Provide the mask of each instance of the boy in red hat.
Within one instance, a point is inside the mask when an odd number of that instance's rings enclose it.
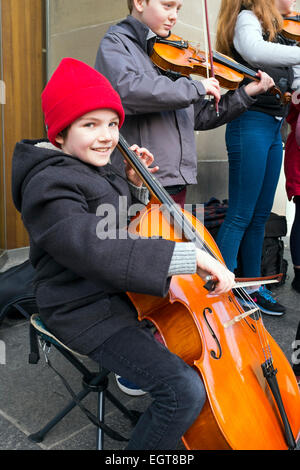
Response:
[[[216,293],[226,292],[233,286],[234,275],[224,266],[207,254],[195,248],[194,243],[177,243],[163,239],[123,237],[127,227],[117,226],[112,238],[98,230],[103,217],[99,215],[102,205],[111,205],[117,213],[116,221],[125,219],[119,216],[119,197],[126,198],[130,207],[133,194],[145,200],[140,180],[133,170],[127,167],[128,182],[109,162],[110,156],[118,142],[119,130],[124,120],[124,111],[119,97],[106,78],[84,63],[68,58],[63,60],[51,78],[42,95],[42,103],[49,140],[21,141],[16,146],[13,158],[13,196],[16,207],[21,213],[30,237],[30,259],[36,271],[36,297],[41,318],[52,332],[69,347],[92,358],[106,368],[126,378],[151,394],[154,401],[140,419],[133,433],[126,449],[175,449],[180,438],[198,416],[205,401],[204,385],[196,371],[154,339],[146,323],[137,321],[137,313],[125,293],[130,291],[159,296],[166,296],[172,274],[209,272],[218,279]],[[147,166],[153,162],[153,157],[147,150],[133,147]]]

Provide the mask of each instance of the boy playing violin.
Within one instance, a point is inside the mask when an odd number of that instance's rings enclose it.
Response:
[[[179,204],[184,204],[187,185],[197,184],[197,157],[194,130],[205,130],[220,126],[241,114],[256,101],[251,97],[273,86],[273,79],[260,72],[260,82],[254,82],[234,92],[230,92],[221,97],[219,84],[216,79],[210,78],[200,81],[182,77],[174,81],[163,73],[152,63],[150,56],[157,37],[167,38],[176,23],[179,11],[183,4],[183,0],[128,0],[130,15],[123,21],[111,27],[101,41],[96,59],[95,68],[107,77],[120,95],[126,114],[126,120],[122,132],[127,140],[149,149],[154,154],[159,170],[155,176]],[[205,99],[205,95],[212,95],[219,104],[219,116],[215,113],[215,108],[209,100]]]
[[[16,146],[13,158],[13,198],[30,236],[30,259],[36,271],[36,297],[41,318],[52,332],[69,347],[88,356],[106,368],[129,379],[151,394],[154,401],[139,420],[126,449],[175,449],[181,437],[199,415],[205,401],[205,390],[201,379],[195,370],[157,341],[145,322],[138,322],[137,313],[125,292],[130,291],[159,296],[166,296],[172,274],[209,273],[217,278],[216,294],[227,292],[232,288],[235,276],[223,265],[206,253],[196,248],[193,243],[177,243],[163,239],[123,237],[127,227],[117,226],[112,238],[103,236],[97,231],[101,218],[97,208],[109,204],[118,212],[120,197],[126,197],[130,207],[133,196],[144,199],[142,182],[131,168],[126,167],[127,180],[110,164],[110,157],[119,140],[119,132],[124,120],[124,112],[120,98],[106,78],[89,66],[77,60],[67,58],[63,60],[51,78],[42,94],[42,103],[49,140],[21,141]],[[147,167],[153,163],[153,155],[147,150],[136,145],[132,147]]]

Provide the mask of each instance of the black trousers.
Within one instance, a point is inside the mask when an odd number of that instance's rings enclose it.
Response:
[[[134,383],[144,390],[150,392],[153,402],[141,417],[132,434],[127,450],[176,450],[181,437],[199,415],[206,399],[205,389],[202,380],[196,371],[155,339],[151,330],[142,322],[136,321],[136,325],[124,328],[111,337],[89,355],[93,360],[112,371]]]

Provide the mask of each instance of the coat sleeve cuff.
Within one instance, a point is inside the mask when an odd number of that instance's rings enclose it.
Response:
[[[239,92],[241,97],[245,100],[246,105],[250,106],[256,102],[257,100],[255,96],[251,96],[246,93],[245,88],[246,84],[238,89],[238,93]]]
[[[196,249],[194,244],[189,242],[190,243],[176,243],[173,254],[170,264],[168,272],[168,276],[184,274],[194,274],[196,271]]]
[[[128,184],[130,189],[131,194],[139,201],[140,201],[142,204],[147,205],[149,201],[149,193],[148,189],[144,186],[139,187],[137,186],[136,186],[129,181],[128,180]]]

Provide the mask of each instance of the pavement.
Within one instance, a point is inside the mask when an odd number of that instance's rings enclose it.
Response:
[[[43,442],[39,443],[33,443],[27,438],[30,434],[36,432],[70,401],[70,395],[59,378],[46,364],[42,354],[39,362],[35,365],[29,364],[28,360],[29,348],[29,332],[28,321],[22,318],[16,318],[6,317],[0,326],[0,345],[5,346],[5,364],[0,363],[0,450],[94,450],[96,446],[96,431],[95,427],[80,410],[77,406],[54,428],[48,433]],[[273,290],[278,301],[287,307],[287,311],[284,316],[278,317],[263,315],[264,325],[277,342],[290,362],[292,361],[293,343],[300,318],[300,295],[291,289],[290,284],[293,277],[293,272],[288,245],[288,238],[285,238],[285,256],[289,264],[287,280],[285,284]],[[55,349],[51,347],[50,358],[51,362],[65,377],[75,392],[81,390],[81,376]],[[144,411],[150,402],[150,396],[134,397],[128,396],[119,390],[112,376],[109,383],[109,390],[116,395],[124,405],[131,409]],[[112,404],[107,401],[106,408],[106,423],[124,436],[129,436],[131,427],[129,423]],[[104,450],[120,450],[124,448],[124,444],[105,437]],[[83,404],[93,412],[96,412],[96,394],[92,393],[83,400]],[[0,271],[4,271],[14,264],[22,263],[22,258],[15,258],[7,261]],[[95,364],[88,360],[83,361],[94,370]],[[179,449],[184,449],[183,445],[179,443]],[[300,450],[300,441],[296,449]]]

